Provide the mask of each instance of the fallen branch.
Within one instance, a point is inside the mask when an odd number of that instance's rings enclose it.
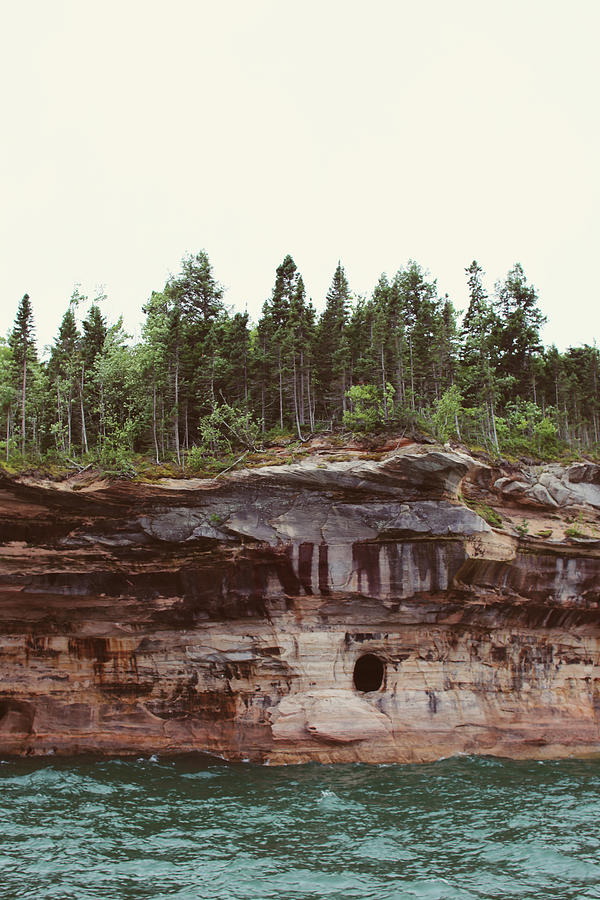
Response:
[[[214,476],[212,480],[218,479],[221,475],[225,474],[236,466],[250,451],[248,448],[245,452],[228,467],[220,472],[215,476]]]
[[[87,465],[83,466],[75,461],[67,457],[67,461],[74,467],[78,470],[78,473],[81,473],[92,467],[92,463],[88,463]]]

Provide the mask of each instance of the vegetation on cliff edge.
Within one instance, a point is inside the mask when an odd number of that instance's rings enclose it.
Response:
[[[382,275],[369,298],[353,296],[343,267],[338,263],[320,316],[307,296],[303,279],[290,255],[276,269],[273,289],[256,324],[246,314],[229,312],[205,251],[184,257],[180,272],[147,300],[141,341],[132,344],[120,321],[109,323],[102,311],[102,293],[90,300],[75,289],[67,304],[57,336],[43,360],[35,346],[33,305],[25,293],[7,341],[0,343],[0,412],[3,434],[0,450],[9,470],[43,464],[53,467],[96,465],[110,471],[134,474],[196,472],[217,475],[241,458],[251,465],[271,440],[304,441],[313,434],[431,434],[441,441],[454,439],[492,454],[543,459],[598,453],[600,447],[599,352],[594,344],[560,351],[542,345],[539,331],[545,320],[539,308],[537,293],[518,262],[489,296],[483,284],[483,270],[475,260],[465,269],[471,301],[461,321],[447,295],[440,297],[435,280],[412,260],[390,277]]]

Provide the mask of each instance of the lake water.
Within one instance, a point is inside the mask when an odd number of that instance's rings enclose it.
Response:
[[[306,900],[417,898],[432,900],[600,898],[600,761],[512,762],[481,758],[460,758],[422,766],[304,766],[279,768],[218,764],[195,756],[175,759],[4,761],[0,767],[0,897],[45,900],[86,900],[172,897],[178,900]]]

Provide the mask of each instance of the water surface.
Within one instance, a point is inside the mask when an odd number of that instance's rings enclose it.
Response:
[[[420,898],[424,900],[471,900],[475,898],[567,900],[600,899],[600,761],[512,762],[481,758],[460,758],[423,766],[305,766],[277,768],[219,764],[194,757],[176,759],[5,761],[0,767],[0,898],[48,900],[116,900],[172,898],[179,900],[306,900]]]

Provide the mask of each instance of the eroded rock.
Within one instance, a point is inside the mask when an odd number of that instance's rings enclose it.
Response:
[[[0,551],[0,753],[128,753],[204,751],[228,758],[273,762],[423,761],[457,753],[495,753],[516,757],[584,754],[600,750],[600,548],[495,531],[476,511],[486,508],[480,497],[470,510],[460,499],[468,488],[512,508],[531,501],[553,513],[575,502],[594,508],[596,469],[553,466],[504,475],[455,452],[406,447],[381,462],[359,460],[329,464],[320,460],[237,473],[216,482],[196,480],[153,487],[120,482],[78,492],[4,481],[0,495],[0,528],[6,540]],[[355,674],[367,657],[382,677],[364,681]]]

